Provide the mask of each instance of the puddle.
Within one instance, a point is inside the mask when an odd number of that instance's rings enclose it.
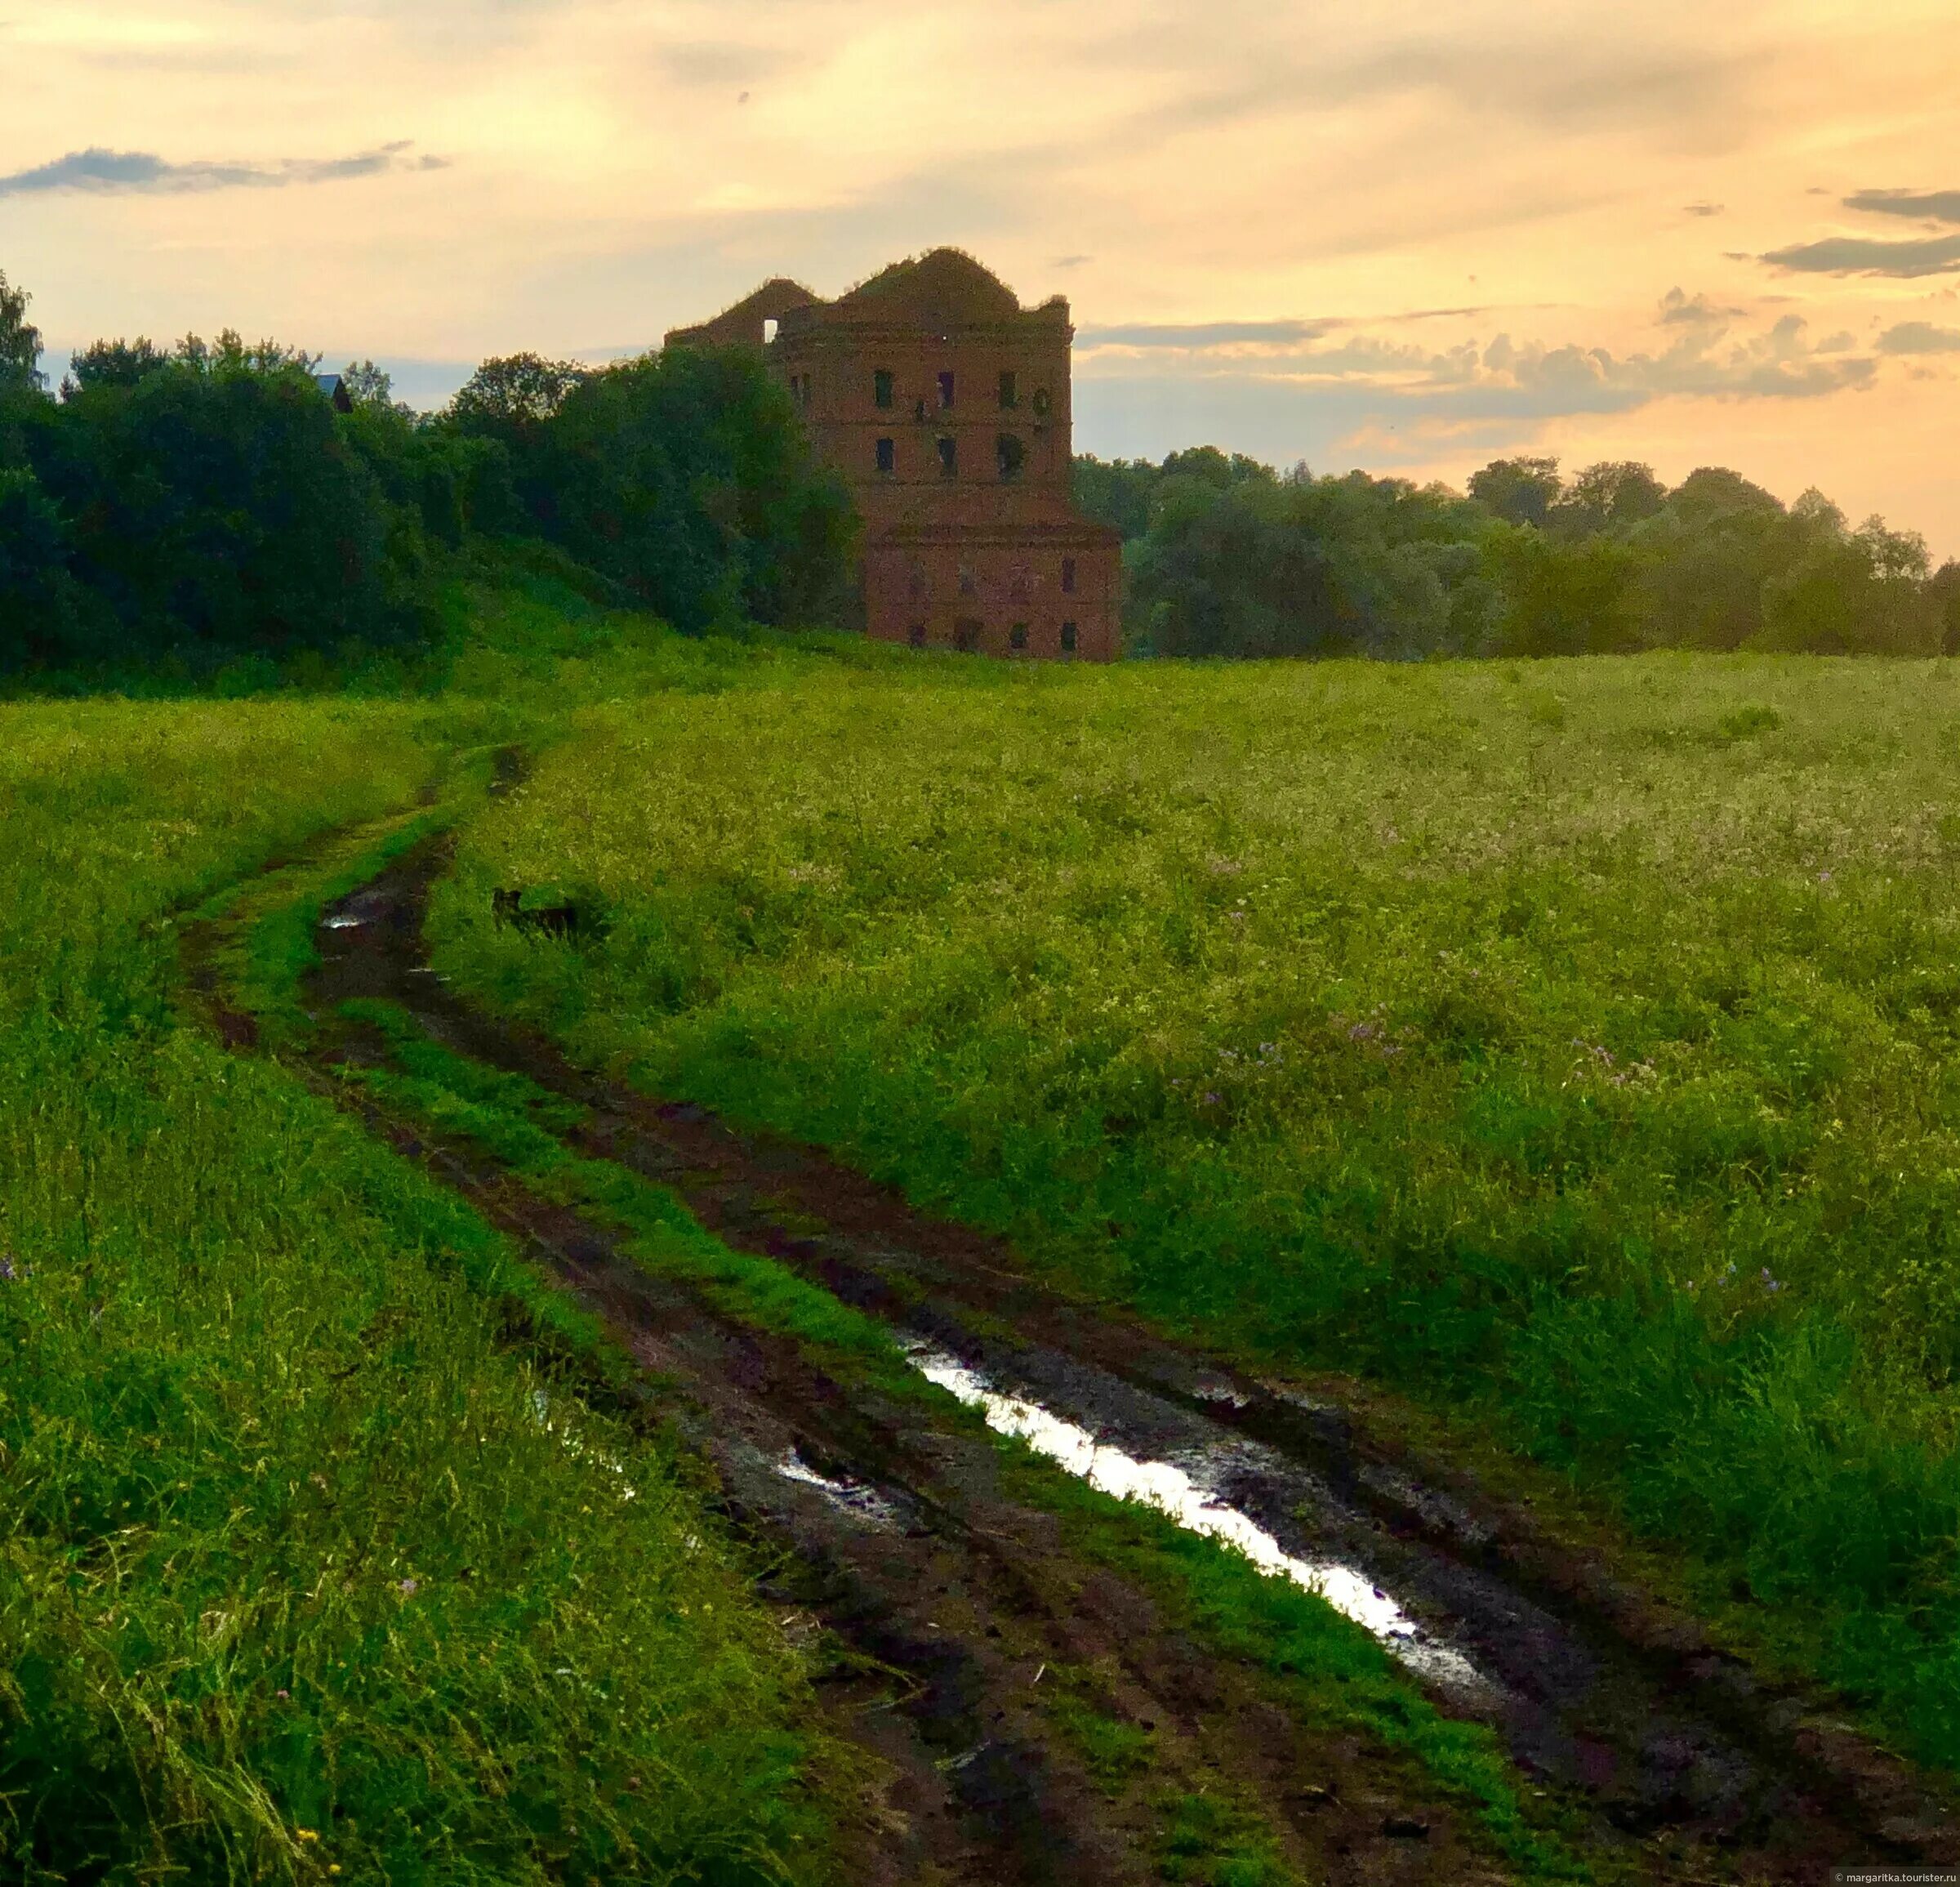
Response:
[[[883,1530],[896,1529],[901,1525],[900,1516],[892,1504],[874,1489],[861,1483],[827,1476],[812,1468],[792,1448],[773,1464],[776,1472],[784,1479],[816,1488],[844,1511]]]
[[[368,921],[358,916],[343,914],[326,917],[321,925],[323,929],[336,930],[363,927]]]
[[[1496,1688],[1463,1653],[1437,1642],[1362,1572],[1337,1562],[1309,1562],[1287,1554],[1272,1535],[1174,1462],[1141,1461],[1035,1403],[994,1389],[980,1374],[942,1351],[918,1343],[907,1347],[910,1359],[925,1377],[982,1415],[991,1429],[1022,1439],[1038,1453],[1103,1493],[1156,1507],[1186,1529],[1237,1549],[1262,1572],[1287,1579],[1370,1631],[1399,1660],[1430,1682],[1459,1693],[1490,1698]]]

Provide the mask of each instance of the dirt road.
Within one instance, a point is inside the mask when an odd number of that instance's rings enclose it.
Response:
[[[530,1080],[589,1111],[564,1144],[670,1187],[728,1246],[772,1257],[893,1327],[917,1359],[1001,1425],[1041,1421],[1058,1455],[1087,1435],[1113,1461],[1178,1474],[1290,1564],[1320,1569],[1447,1711],[1491,1724],[1529,1779],[1526,1790],[1600,1879],[1822,1882],[1834,1863],[1940,1862],[1960,1854],[1937,1789],[1833,1719],[1829,1701],[1762,1684],[1699,1628],[1452,1474],[1432,1474],[1347,1412],[1041,1288],[998,1242],[931,1219],[823,1155],[595,1078],[537,1040],[461,1001],[428,968],[421,937],[425,899],[444,853],[426,844],[323,915],[312,1073],[510,1233],[610,1324],[645,1370],[648,1415],[671,1414],[713,1462],[731,1510],[784,1550],[769,1588],[791,1630],[827,1630],[847,1651],[826,1690],[837,1723],[890,1767],[853,1829],[866,1882],[1076,1883],[1264,1878],[1365,1883],[1503,1880],[1516,1874],[1467,1808],[1411,1761],[1347,1727],[1303,1719],[1265,1671],[1204,1644],[1152,1594],[1078,1552],[1057,1515],[1018,1497],[985,1434],[841,1376],[629,1258],[605,1220],[552,1202],[468,1142],[438,1142],[340,1077],[386,1043],[335,1015],[349,998],[388,998],[450,1051]],[[1235,1840],[1283,1872],[1219,1874]],[[237,1046],[251,1032],[212,1010]]]

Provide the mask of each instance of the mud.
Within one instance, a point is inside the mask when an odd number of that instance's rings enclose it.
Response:
[[[1592,1858],[1603,1872],[1657,1880],[1824,1881],[1833,1864],[1948,1861],[1960,1854],[1938,1790],[1833,1719],[1832,1699],[1765,1684],[1713,1646],[1699,1624],[1557,1543],[1464,1479],[1405,1458],[1348,1412],[1040,1287],[1000,1242],[932,1219],[816,1150],[736,1129],[697,1106],[662,1103],[576,1069],[550,1046],[461,1001],[427,967],[420,937],[425,895],[443,853],[429,845],[324,913],[312,1004],[323,1019],[350,997],[389,997],[454,1051],[528,1077],[592,1111],[568,1144],[669,1184],[730,1246],[774,1257],[878,1317],[965,1382],[1142,1463],[1171,1469],[1200,1498],[1255,1528],[1285,1563],[1341,1576],[1446,1710],[1491,1722],[1527,1774],[1585,1814]],[[776,1595],[850,1648],[832,1684],[836,1719],[893,1767],[891,1787],[862,1813],[860,1877],[868,1881],[1116,1881],[1160,1879],[1163,1795],[1234,1790],[1276,1831],[1287,1860],[1309,1877],[1355,1882],[1499,1880],[1505,1872],[1420,1773],[1348,1735],[1292,1720],[1256,1672],[1205,1654],[1163,1624],[1148,1597],[1073,1557],[1058,1522],[1004,1496],[985,1439],[818,1371],[792,1345],[757,1335],[625,1258],[604,1226],[542,1200],[467,1149],[427,1146],[360,1100],[371,1121],[518,1237],[619,1332],[717,1470],[732,1507],[782,1549]],[[1153,1764],[1147,1784],[1093,1773],[1040,1687],[1054,1670],[1117,1720],[1147,1729]],[[327,1029],[324,1055],[361,1050]]]

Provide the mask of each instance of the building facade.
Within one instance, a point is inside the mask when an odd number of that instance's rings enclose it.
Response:
[[[1120,653],[1120,537],[1077,513],[1071,501],[1071,320],[1061,297],[1028,310],[983,266],[956,250],[942,249],[891,267],[836,300],[825,302],[797,283],[777,278],[711,322],[669,333],[667,345],[755,345],[790,390],[823,457],[850,485],[866,524],[862,578],[867,633],[883,640],[1017,658],[1110,661]]]

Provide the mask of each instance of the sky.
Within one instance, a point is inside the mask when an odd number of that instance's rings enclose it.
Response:
[[[897,257],[949,243],[975,253],[1030,303],[1065,293],[1075,314],[1076,448],[1148,457],[1204,442],[1282,463],[1450,481],[1511,452],[1646,461],[1671,482],[1700,464],[1729,464],[1789,500],[1815,484],[1856,520],[1874,511],[1960,556],[1960,11],[1949,0],[1650,0],[1638,8],[1518,0],[0,0],[0,271],[32,293],[53,369],[97,336],[240,331],[390,367],[404,397],[436,404],[484,355],[526,350],[595,361],[642,350],[781,273],[834,295]]]

